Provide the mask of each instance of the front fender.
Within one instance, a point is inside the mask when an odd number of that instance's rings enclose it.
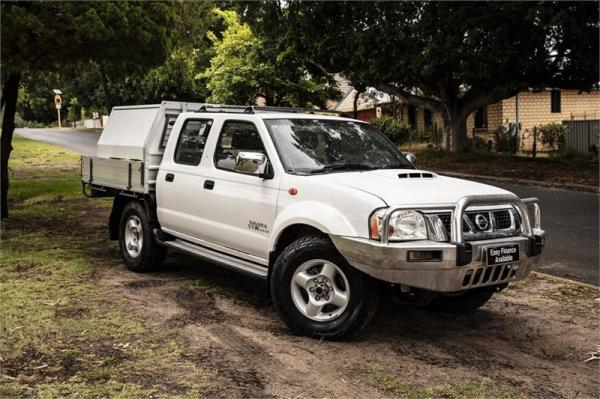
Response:
[[[297,224],[302,224],[310,226],[319,230],[327,234],[331,234],[349,236],[357,236],[356,231],[349,221],[345,218],[343,214],[331,206],[315,201],[304,201],[292,204],[284,208],[275,219],[273,232],[270,242],[270,248],[274,249],[281,234],[287,227]]]

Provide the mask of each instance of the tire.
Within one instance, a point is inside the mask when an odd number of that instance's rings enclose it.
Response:
[[[147,272],[156,269],[162,265],[166,256],[167,252],[166,248],[157,244],[153,236],[152,231],[144,206],[139,201],[131,201],[125,205],[121,215],[119,227],[119,244],[121,255],[127,268],[132,271],[140,273]]]
[[[313,337],[333,339],[358,335],[366,326],[376,312],[379,301],[379,288],[376,281],[350,266],[339,253],[327,237],[315,236],[305,236],[295,241],[285,248],[274,264],[270,279],[270,290],[275,310],[287,326],[296,333]]]
[[[463,314],[475,311],[481,307],[489,301],[495,292],[491,290],[479,290],[477,291],[468,291],[458,296],[441,296],[436,298],[426,306],[430,310],[447,313],[456,314]]]

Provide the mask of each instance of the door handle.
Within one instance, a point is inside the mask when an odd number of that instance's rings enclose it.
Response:
[[[168,182],[173,182],[174,180],[174,174],[172,173],[167,173],[165,177],[165,180]]]
[[[208,190],[212,190],[214,188],[215,182],[211,180],[205,180],[204,184],[204,188]]]

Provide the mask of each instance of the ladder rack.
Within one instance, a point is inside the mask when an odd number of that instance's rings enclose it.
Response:
[[[343,113],[339,111],[328,110],[310,109],[290,107],[260,106],[225,105],[219,104],[203,104],[196,112],[200,113],[205,112],[239,113],[252,114],[267,112],[277,112],[300,113],[317,114],[342,115]]]

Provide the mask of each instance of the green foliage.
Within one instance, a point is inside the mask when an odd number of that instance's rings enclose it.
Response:
[[[143,69],[161,63],[166,57],[169,38],[167,33],[173,22],[173,13],[167,4],[157,2],[145,3],[127,2],[55,2],[51,3],[37,2],[2,2],[2,66],[10,71],[38,70],[53,70],[85,60],[92,60],[110,65],[116,69],[129,70]],[[66,31],[69,35],[67,40],[65,36]]]
[[[553,150],[561,152],[565,150],[566,146],[566,140],[568,133],[568,127],[562,124],[558,123],[550,123],[545,125],[539,126],[538,131],[539,129],[540,136],[542,143],[549,146]]]
[[[398,145],[399,145],[405,142],[409,139],[409,129],[408,125],[393,117],[385,115],[380,116],[382,117],[370,120],[370,123],[383,133],[393,142]]]
[[[267,65],[259,62],[257,49],[261,42],[253,34],[248,24],[241,23],[235,11],[225,11],[216,9],[214,13],[223,19],[227,27],[220,38],[213,32],[209,32],[209,37],[215,48],[215,55],[210,62],[210,67],[198,77],[207,78],[207,86],[211,93],[208,102],[242,104],[254,104],[261,88],[260,78],[267,73]]]
[[[337,97],[339,93],[328,76],[324,78],[316,74],[311,74],[297,54],[285,48],[275,48],[279,43],[276,38],[261,40],[253,32],[249,24],[242,22],[235,11],[214,9],[214,13],[224,20],[226,28],[220,37],[212,31],[208,36],[214,47],[215,54],[210,63],[210,67],[197,77],[207,79],[207,86],[211,93],[209,102],[253,105],[258,97],[262,97],[266,105],[307,107],[324,106],[327,100]]]
[[[509,130],[504,126],[498,126],[494,131],[495,147],[497,152],[503,152],[501,153],[507,152],[505,153],[511,152],[512,148],[512,143],[511,145],[513,139],[511,134]]]

